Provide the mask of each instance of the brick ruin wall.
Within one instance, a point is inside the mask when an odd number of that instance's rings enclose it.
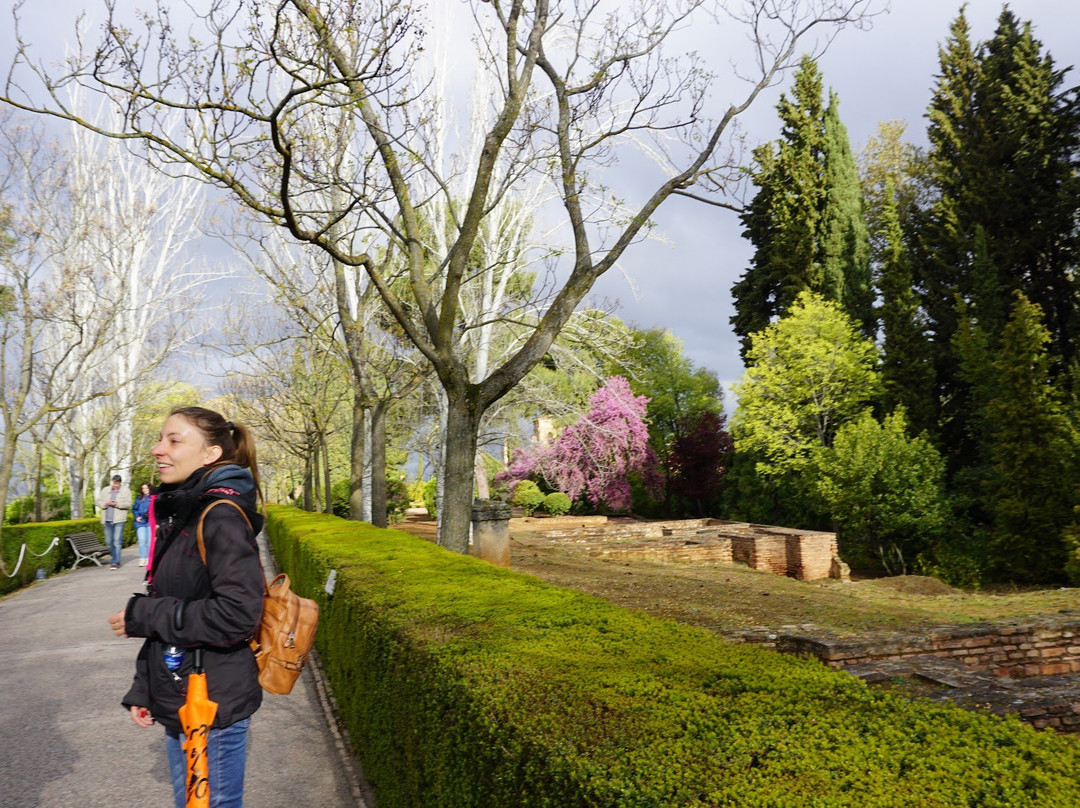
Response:
[[[701,519],[629,523],[579,522],[554,522],[543,519],[530,518],[521,522],[530,529],[541,530],[547,537],[588,547],[594,556],[720,563],[742,563],[754,569],[804,580],[847,577],[846,567],[839,559],[835,533],[798,530],[713,519]]]
[[[864,642],[819,639],[794,636],[777,637],[776,648],[787,653],[812,654],[831,667],[843,667],[872,661],[895,660],[918,656],[930,656],[956,660],[968,668],[1015,678],[1080,673],[1080,620],[1058,620],[1047,619],[1024,624],[982,625],[974,627],[937,627],[923,634],[912,634]]]
[[[788,635],[770,636],[765,642],[786,653],[811,654],[833,668],[848,668],[930,657],[944,660],[972,671],[984,671],[1020,683],[1034,676],[1044,683],[1026,693],[1007,686],[997,693],[986,691],[987,707],[994,698],[1011,702],[996,712],[1014,712],[1021,720],[1038,728],[1050,728],[1059,732],[1080,733],[1080,700],[1077,696],[1077,676],[1080,672],[1080,619],[1053,616],[1035,619],[1029,622],[1014,622],[966,627],[946,626],[933,628],[923,633],[911,633],[867,640],[827,639]]]

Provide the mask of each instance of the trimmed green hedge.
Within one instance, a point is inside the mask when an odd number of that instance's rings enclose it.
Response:
[[[35,579],[37,568],[44,568],[49,575],[71,567],[75,557],[70,545],[64,540],[67,535],[78,532],[92,531],[104,542],[104,529],[98,517],[83,519],[13,525],[4,525],[0,534],[3,559],[9,573],[15,568],[23,542],[27,544],[27,550],[18,574],[12,578],[0,574],[0,594],[5,594],[32,583]],[[128,520],[125,530],[124,541],[125,547],[136,540],[132,520]],[[56,548],[40,559],[31,553],[41,553],[48,547],[54,537],[61,538]]]
[[[266,532],[298,592],[317,598],[323,611],[317,642],[343,718],[382,808],[497,806],[696,806],[1080,806],[1080,746],[1072,740],[1033,730],[1017,721],[881,694],[841,671],[751,646],[727,644],[705,631],[625,610],[601,600],[446,551],[409,534],[272,505]],[[322,587],[331,568],[338,570],[335,596],[329,601]]]

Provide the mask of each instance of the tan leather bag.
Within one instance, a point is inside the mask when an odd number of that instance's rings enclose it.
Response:
[[[281,572],[266,586],[261,621],[251,644],[259,669],[259,683],[268,692],[281,695],[288,694],[299,676],[313,646],[318,623],[319,605],[313,600],[301,597],[291,591],[289,577]],[[218,499],[207,506],[200,516],[197,526],[197,541],[202,562],[206,565],[206,553],[203,535],[203,522],[210,509],[219,504],[226,503],[236,508],[251,528],[246,514],[238,504],[230,500]]]

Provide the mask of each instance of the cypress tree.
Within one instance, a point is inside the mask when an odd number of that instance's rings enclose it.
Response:
[[[881,249],[878,282],[881,299],[879,314],[883,334],[881,367],[884,410],[891,413],[901,406],[907,411],[914,434],[934,430],[934,409],[929,397],[933,388],[933,372],[927,360],[927,349],[902,232],[893,180],[887,179],[881,207]]]
[[[1031,582],[1061,581],[1065,559],[1064,531],[1072,521],[1076,498],[1076,438],[1064,413],[1062,397],[1051,379],[1051,358],[1046,349],[1052,335],[1043,324],[1041,308],[1016,291],[1014,306],[990,365],[993,393],[980,412],[984,424],[988,451],[988,471],[984,483],[985,502],[990,516],[990,544],[992,567],[996,577]]]
[[[1076,91],[1062,89],[1064,74],[1042,50],[1028,23],[1021,24],[1007,8],[1000,14],[994,38],[974,48],[963,10],[952,24],[946,45],[939,50],[940,70],[928,113],[927,204],[914,214],[912,232],[913,277],[927,322],[930,355],[934,368],[939,444],[947,451],[952,473],[983,461],[971,436],[979,432],[968,423],[978,408],[954,350],[961,305],[993,349],[1008,320],[1014,293],[1019,291],[1042,308],[1050,335],[1049,351],[1054,375],[1062,373],[1076,352],[1078,291],[1076,271],[1078,244],[1075,217],[1080,205],[1077,165],[1080,124]]]
[[[951,26],[948,40],[939,50],[939,72],[927,116],[929,120],[927,135],[930,145],[924,161],[932,203],[913,212],[911,247],[912,270],[921,308],[926,318],[927,357],[933,368],[934,380],[930,398],[935,411],[931,419],[938,431],[938,445],[945,450],[951,473],[960,461],[956,449],[964,426],[953,416],[967,413],[969,405],[966,386],[960,381],[957,360],[951,347],[958,323],[957,301],[970,299],[969,237],[963,212],[968,202],[961,177],[969,171],[971,133],[974,126],[974,86],[978,68],[963,8]]]
[[[829,299],[838,300],[842,293],[842,279],[822,277],[816,239],[824,194],[824,184],[821,167],[824,136],[821,76],[815,61],[804,56],[795,75],[791,99],[783,93],[777,107],[782,123],[781,136],[775,144],[765,144],[754,151],[757,168],[751,180],[760,189],[743,215],[744,234],[756,247],[750,268],[732,288],[736,312],[731,321],[735,331],[742,339],[742,356],[747,354],[750,336],[787,310],[801,291],[808,289],[816,291]]]
[[[839,117],[839,102],[835,93],[830,92],[830,99],[824,115],[824,204],[820,242],[825,277],[842,278],[843,288],[841,301],[846,312],[861,325],[864,335],[872,338],[876,332],[870,270],[870,241],[859,177],[846,128]]]
[[[968,215],[985,233],[990,278],[982,281],[983,287],[999,300],[985,300],[984,311],[997,317],[993,320],[982,317],[985,326],[995,334],[1004,326],[1014,291],[1020,290],[1043,310],[1055,375],[1062,372],[1076,352],[1077,290],[1075,278],[1078,250],[1076,215],[1080,205],[1078,149],[1080,142],[1080,111],[1075,90],[1062,91],[1065,71],[1056,69],[1053,60],[1033,35],[1030,22],[1021,23],[1007,7],[999,17],[995,36],[980,49],[980,69],[974,85],[978,108],[973,171],[969,179],[974,189]]]
[[[741,341],[744,360],[750,344],[749,337],[786,312],[800,293],[807,290],[839,303],[870,334],[874,329],[872,298],[869,274],[869,243],[861,191],[847,133],[840,120],[836,96],[832,96],[827,110],[823,102],[822,76],[812,58],[804,56],[795,75],[791,98],[783,94],[777,108],[783,124],[779,140],[754,150],[756,169],[751,178],[758,191],[742,216],[744,234],[756,248],[750,266],[732,289],[736,313],[730,320]]]

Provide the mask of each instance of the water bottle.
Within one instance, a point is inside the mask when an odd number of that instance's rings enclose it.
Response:
[[[166,667],[171,671],[176,672],[182,665],[184,657],[184,649],[174,645],[169,645],[164,650],[163,657]]]

